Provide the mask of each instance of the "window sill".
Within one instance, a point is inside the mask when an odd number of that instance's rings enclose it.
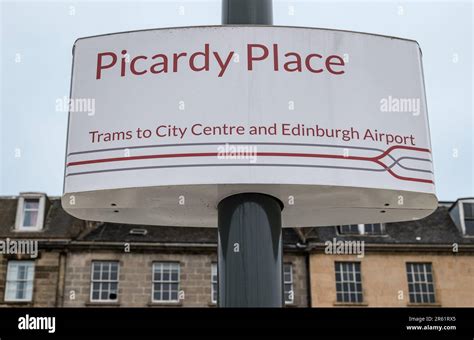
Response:
[[[35,233],[40,232],[44,230],[43,227],[20,227],[22,228],[17,228],[13,229],[14,232],[23,233]]]
[[[11,254],[3,254],[3,257],[7,259],[7,260],[26,261],[34,261],[41,258],[41,252],[38,248],[37,256],[35,257],[34,258],[32,253],[25,253],[19,254],[15,253]],[[15,301],[10,301],[13,302],[17,302]]]
[[[441,307],[441,304],[439,303],[407,303],[407,307]]]
[[[368,305],[368,303],[364,302],[334,302],[333,305],[337,307],[367,307]]]
[[[3,304],[11,306],[20,306],[29,307],[33,307],[33,305],[34,305],[32,301],[3,301]]]
[[[172,301],[168,302],[164,301],[158,301],[154,302],[147,303],[148,307],[180,307],[182,306],[182,302],[181,301],[175,302],[177,301]]]
[[[120,303],[117,301],[109,301],[111,302],[106,301],[102,302],[98,301],[89,301],[85,303],[86,306],[97,307],[120,307]]]

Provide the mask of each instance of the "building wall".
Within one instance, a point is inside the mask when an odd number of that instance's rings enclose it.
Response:
[[[90,302],[91,272],[91,264],[93,260],[112,260],[119,261],[120,266],[119,273],[119,289],[118,304],[123,307],[170,306],[176,305],[186,307],[200,307],[213,306],[211,302],[211,263],[216,262],[218,258],[214,252],[204,253],[175,252],[171,253],[156,253],[142,252],[120,253],[116,251],[95,251],[78,251],[70,252],[67,257],[64,302],[64,307],[80,307],[99,304]],[[163,304],[152,303],[152,263],[159,261],[171,261],[180,263],[180,290],[184,291],[184,299],[178,304],[167,303]],[[305,256],[289,255],[285,257],[285,262],[293,263],[295,299],[295,306],[307,306],[307,280]],[[107,304],[101,305],[117,305],[113,303]]]
[[[416,253],[366,253],[363,259],[353,255],[342,255],[310,254],[310,261],[312,307],[326,307],[337,306],[336,299],[335,270],[334,261],[359,261],[361,265],[361,273],[364,304],[370,307],[382,306],[395,307],[412,306],[409,302],[406,268],[406,262],[427,262],[432,263],[433,276],[436,298],[436,304],[445,307],[474,307],[474,254],[451,254],[429,253],[424,254]]]
[[[59,253],[55,252],[41,251],[36,259],[32,259],[28,256],[19,257],[19,258],[0,255],[0,307],[19,306],[50,307],[56,306],[57,286],[58,282],[59,264]],[[33,298],[33,302],[4,302],[5,294],[6,279],[8,260],[21,260],[35,260]]]
[[[284,254],[284,263],[291,263],[293,266],[293,275],[294,303],[291,305],[286,305],[290,307],[292,306],[299,307],[309,307],[309,301],[308,276],[307,259],[307,255]]]

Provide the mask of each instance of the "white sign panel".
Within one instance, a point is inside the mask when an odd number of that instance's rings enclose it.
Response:
[[[285,226],[304,226],[393,221],[424,217],[437,206],[420,48],[415,41],[360,33],[306,28],[238,26],[218,26],[148,30],[77,39],[74,50],[63,204],[68,213],[82,218],[116,222],[198,226],[216,226],[216,206],[222,198],[240,192],[263,192],[279,198],[285,206],[282,217]]]

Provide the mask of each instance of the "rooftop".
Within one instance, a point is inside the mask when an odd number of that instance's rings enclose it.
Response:
[[[56,197],[47,199],[44,226],[42,230],[34,232],[15,231],[15,222],[17,211],[18,197],[0,197],[0,238],[28,238],[51,239],[67,239],[82,242],[107,243],[118,242],[184,244],[217,244],[217,229],[213,228],[154,226],[119,224],[111,223],[88,223],[71,216],[62,209],[60,198]],[[294,228],[285,228],[283,232],[285,245],[295,245],[299,243],[323,243],[328,240],[364,240],[367,244],[400,245],[451,245],[455,243],[466,245],[474,245],[474,237],[463,236],[449,214],[453,205],[457,204],[459,200],[455,202],[442,202],[434,213],[422,220],[386,224],[384,235],[339,235],[335,226],[308,228],[302,229],[302,233],[297,232]]]

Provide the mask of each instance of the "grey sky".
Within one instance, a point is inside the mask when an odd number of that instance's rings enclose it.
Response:
[[[151,28],[215,24],[220,24],[220,1],[76,1],[72,2],[62,1],[1,1],[1,19],[0,148],[0,195],[14,195],[26,191],[39,191],[59,196],[62,190],[67,114],[56,110],[56,100],[69,96],[72,44],[79,37],[115,32]],[[422,49],[438,199],[453,200],[459,197],[474,196],[473,75],[473,5],[471,1],[404,1],[274,1],[274,23],[279,25],[308,26],[351,30],[403,37],[418,40]]]

